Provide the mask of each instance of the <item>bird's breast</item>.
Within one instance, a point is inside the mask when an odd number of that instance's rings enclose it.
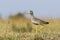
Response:
[[[30,20],[33,22],[31,23],[40,24],[40,22],[35,20]]]

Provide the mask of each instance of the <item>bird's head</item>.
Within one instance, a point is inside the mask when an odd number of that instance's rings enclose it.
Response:
[[[33,11],[31,10],[27,13],[33,16]]]

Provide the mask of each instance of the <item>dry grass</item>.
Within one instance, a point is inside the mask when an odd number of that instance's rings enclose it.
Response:
[[[46,20],[50,22],[48,23],[50,24],[42,26],[40,25],[36,25],[32,24],[30,20],[29,20],[24,17],[20,17],[19,15],[15,15],[14,17],[9,17],[11,18],[7,21],[2,20],[4,19],[0,19],[0,40],[60,40],[60,19],[56,19],[54,20],[50,19]]]

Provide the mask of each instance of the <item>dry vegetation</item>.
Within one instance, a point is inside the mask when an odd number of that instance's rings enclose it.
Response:
[[[40,25],[36,25],[32,24],[30,20],[25,17],[24,15],[19,13],[19,14],[12,16],[9,17],[8,22],[6,19],[6,21],[1,18],[0,21],[0,40],[60,40],[60,19],[47,19],[48,22],[49,20],[49,24],[47,25],[42,26]],[[37,30],[36,31],[36,29],[37,29]]]

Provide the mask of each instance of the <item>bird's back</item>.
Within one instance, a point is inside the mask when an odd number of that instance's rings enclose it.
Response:
[[[49,22],[44,21],[35,17],[32,17],[31,20],[33,23],[40,24],[49,24]]]

